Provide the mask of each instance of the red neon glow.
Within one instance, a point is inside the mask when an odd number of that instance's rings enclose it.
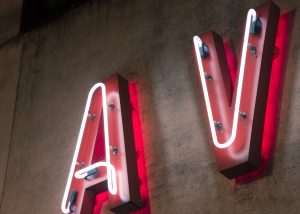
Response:
[[[101,209],[104,208],[105,201],[106,203],[108,199],[108,191],[107,191],[105,192],[104,192],[100,194],[99,193],[96,197],[96,204],[94,208],[94,214],[98,214],[102,213]],[[109,210],[108,208],[107,210]]]
[[[261,162],[260,166],[257,170],[236,178],[236,183],[243,183],[251,181],[261,177],[265,175],[268,170],[268,167],[271,160],[275,145],[277,135],[276,135],[278,126],[280,109],[282,88],[284,80],[287,57],[289,42],[289,30],[292,24],[294,17],[294,11],[287,13],[280,16],[278,27],[278,30],[276,38],[274,56],[270,80],[269,90],[266,113],[265,120],[263,137],[261,155]],[[232,58],[229,52],[227,52],[227,58]],[[232,70],[231,73],[235,73]]]
[[[233,48],[228,40],[227,40],[225,41],[224,42],[224,48],[227,61],[230,73],[230,76],[234,85],[235,85],[236,77],[238,66],[237,62],[236,57],[234,54]]]
[[[137,160],[138,174],[140,182],[140,191],[141,197],[143,201],[143,208],[135,212],[132,213],[136,214],[150,214],[151,210],[149,201],[148,186],[147,176],[146,165],[144,149],[144,143],[142,133],[142,129],[140,117],[139,106],[138,94],[137,85],[134,83],[130,83],[129,85],[130,99],[132,107],[132,117],[134,133],[135,142],[135,146],[137,154]]]
[[[151,210],[149,201],[148,188],[147,176],[146,165],[145,161],[144,148],[141,123],[140,118],[139,107],[138,92],[137,87],[135,83],[129,83],[130,102],[132,107],[132,119],[134,135],[135,143],[135,147],[137,155],[137,159],[138,175],[140,183],[140,190],[141,198],[143,202],[143,208],[137,211],[131,213],[138,214],[150,214]],[[108,192],[103,192],[105,193],[98,194],[96,198],[96,204],[94,208],[94,214],[99,214],[104,211],[100,209],[105,208],[105,204],[108,199]],[[106,211],[109,213],[111,211]]]

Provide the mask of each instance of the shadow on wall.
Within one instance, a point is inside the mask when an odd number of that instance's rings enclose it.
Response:
[[[287,59],[291,34],[291,28],[292,30],[295,14],[295,10],[293,10],[288,12],[281,15],[279,21],[277,35],[275,45],[274,55],[270,80],[269,92],[268,97],[267,105],[264,128],[262,147],[261,154],[261,163],[259,168],[255,171],[242,176],[236,178],[235,181],[238,184],[242,184],[247,183],[272,174],[272,159],[276,140],[277,136],[277,132],[279,124],[280,109],[282,96],[282,91],[284,83]],[[228,44],[225,44],[225,47],[230,69],[231,74],[234,81],[236,72],[236,61],[233,56],[230,52]]]

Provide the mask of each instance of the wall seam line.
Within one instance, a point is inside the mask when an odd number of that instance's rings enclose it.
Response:
[[[1,214],[1,210],[3,201],[5,187],[6,183],[8,167],[9,163],[11,149],[13,134],[15,126],[15,121],[16,113],[17,103],[19,92],[20,84],[20,80],[22,69],[23,60],[24,46],[24,39],[22,34],[21,34],[16,38],[12,38],[14,39],[9,40],[9,42],[14,41],[12,40],[17,39],[17,43],[22,42],[21,49],[19,67],[20,65],[19,69],[17,81],[17,88],[15,97],[15,101],[13,113],[13,117],[11,129],[10,140],[8,148],[7,161],[6,161],[4,181],[3,184],[2,193],[0,197],[0,212]],[[1,43],[0,48],[2,45]]]

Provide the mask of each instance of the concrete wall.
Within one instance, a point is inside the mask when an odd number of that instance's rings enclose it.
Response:
[[[21,65],[20,78],[7,171],[0,214],[43,213],[60,213],[60,205],[88,91],[95,82],[100,81],[112,74],[119,73],[132,81],[136,82],[138,86],[148,180],[151,213],[299,213],[300,177],[300,134],[299,130],[300,98],[300,28],[299,0],[275,1],[285,10],[296,8],[294,27],[290,32],[291,39],[288,57],[276,146],[268,174],[260,179],[242,185],[228,180],[217,171],[215,162],[210,145],[210,135],[195,73],[192,45],[192,35],[214,29],[227,38],[232,38],[234,46],[238,47],[243,33],[245,16],[248,9],[262,3],[261,0],[243,0],[239,1],[223,0],[198,0],[148,1],[94,0],[52,22],[26,34],[23,39],[21,63],[13,56],[7,55],[8,59],[14,58],[17,65]],[[0,51],[5,52],[6,44]]]
[[[11,141],[12,129],[14,117],[15,103],[17,92],[18,79],[20,70],[22,47],[22,39],[18,38],[15,38],[19,32],[22,3],[22,0],[1,0],[0,3],[0,101],[1,99],[0,106],[0,152],[0,207],[5,179]]]
[[[8,43],[0,48],[0,101],[0,134],[1,138],[0,143],[0,201],[1,201],[5,179],[6,172],[6,168],[9,157],[9,153],[11,142],[12,129],[14,117],[15,104],[16,98],[21,58],[22,42],[18,41],[14,41]]]

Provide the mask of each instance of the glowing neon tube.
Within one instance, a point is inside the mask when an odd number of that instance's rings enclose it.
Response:
[[[247,17],[244,38],[241,58],[241,62],[239,72],[239,76],[237,88],[236,100],[234,108],[234,112],[232,130],[230,138],[225,143],[220,143],[217,138],[216,131],[214,124],[214,121],[209,97],[202,61],[199,49],[202,45],[202,41],[198,36],[194,36],[193,38],[197,61],[198,66],[203,90],[206,107],[208,115],[209,123],[213,140],[215,146],[220,149],[229,147],[234,141],[236,137],[239,112],[243,82],[244,78],[246,57],[248,44],[249,34],[252,18],[254,22],[256,18],[256,12],[254,9],[250,9],[247,14]]]
[[[75,178],[82,179],[86,172],[90,170],[98,167],[103,166],[107,168],[107,175],[108,189],[110,193],[114,195],[117,193],[116,176],[116,171],[114,166],[110,162],[109,136],[108,127],[107,99],[106,94],[106,86],[102,83],[96,83],[91,89],[88,95],[87,103],[85,109],[81,125],[77,142],[69,174],[64,194],[62,202],[61,207],[62,212],[66,214],[70,212],[69,203],[67,208],[66,206],[67,202],[72,180],[74,173],[79,152],[86,123],[88,117],[88,113],[93,95],[95,91],[101,87],[102,97],[103,118],[104,126],[105,149],[106,157],[106,162],[98,162],[91,165],[80,170],[75,173]]]

